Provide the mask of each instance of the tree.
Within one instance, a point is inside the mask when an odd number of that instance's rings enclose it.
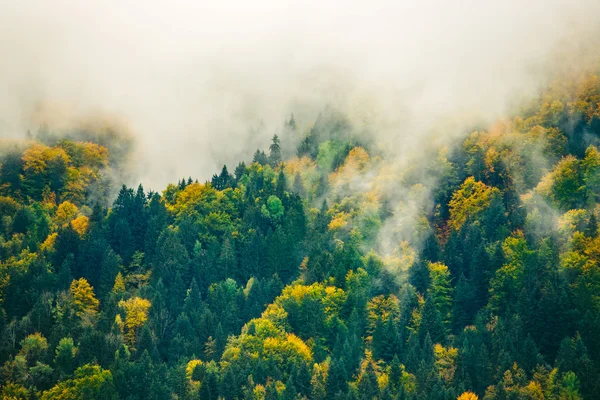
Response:
[[[576,374],[577,377],[581,379],[582,383],[582,393],[585,397],[590,396],[597,391],[597,375],[595,367],[589,357],[587,349],[580,335],[578,333],[573,339],[565,338],[561,343],[559,351],[556,360],[556,365],[560,371],[570,371]]]
[[[580,384],[578,379],[575,373],[569,370],[563,377],[562,382],[562,386],[559,395],[561,399],[578,400],[582,398],[579,392],[579,388]]]
[[[291,113],[289,120],[288,119],[285,123],[285,125],[291,132],[295,132],[297,128],[297,126],[295,118],[293,113]]]
[[[419,336],[421,341],[424,341],[426,336],[430,335],[435,344],[443,341],[445,334],[445,328],[440,314],[436,307],[434,300],[430,294],[426,296],[421,316],[421,320],[419,328]]]
[[[449,225],[458,231],[468,219],[476,216],[489,205],[493,197],[499,195],[499,190],[488,186],[481,182],[476,181],[474,177],[469,177],[463,183],[459,189],[455,191],[449,203],[450,211],[450,216]]]
[[[300,173],[296,173],[294,177],[293,189],[295,193],[296,193],[302,198],[306,196],[306,192],[305,189]]]
[[[121,272],[118,272],[115,278],[114,285],[113,284],[112,292],[118,296],[121,296],[126,292],[125,281]]]
[[[326,383],[326,399],[333,399],[337,396],[346,392],[347,383],[346,368],[343,359],[331,359],[329,366],[329,370]]]
[[[226,165],[224,165],[220,174],[221,175],[213,175],[211,182],[212,186],[218,190],[223,190],[229,188],[233,186],[234,179],[229,173],[227,169]]]
[[[29,365],[33,365],[39,361],[45,361],[46,355],[47,355],[48,345],[47,341],[45,337],[39,333],[35,333],[29,335],[21,341],[21,349],[20,353],[25,357]]]
[[[81,278],[76,280],[73,280],[70,286],[70,291],[73,301],[73,305],[76,315],[81,318],[91,318],[95,317],[98,311],[99,303],[94,294],[93,289],[85,278]]]
[[[286,176],[283,170],[284,169],[281,169],[278,175],[276,184],[276,188],[275,192],[276,194],[279,198],[284,198],[284,196],[287,190],[287,181]]]
[[[372,400],[377,398],[379,394],[379,388],[377,380],[377,376],[371,362],[368,362],[365,369],[361,374],[358,380],[358,391],[359,399],[364,400]]]
[[[409,270],[409,281],[415,288],[418,292],[424,294],[429,286],[431,282],[431,277],[427,262],[422,261],[418,261],[411,266]]]
[[[61,377],[70,376],[73,372],[76,366],[75,362],[75,358],[78,350],[74,343],[73,339],[69,337],[65,337],[60,340],[56,348],[54,361],[57,368]]]
[[[279,137],[275,134],[272,139],[272,143],[269,148],[270,151],[268,160],[270,165],[274,168],[282,161],[281,149]]]
[[[290,376],[287,381],[285,385],[285,388],[282,395],[283,400],[295,400],[297,397],[297,391],[292,378]]]
[[[587,200],[588,204],[593,204],[597,202],[598,198],[598,193],[600,193],[600,153],[597,148],[593,146],[589,146],[585,152],[585,156],[581,163],[583,170],[583,179],[588,198]]]
[[[264,152],[257,149],[253,157],[253,163],[257,163],[263,166],[269,164],[269,160],[265,153]]]
[[[42,400],[68,400],[89,399],[112,400],[117,398],[111,372],[103,369],[96,365],[91,365],[87,364],[77,369],[73,378],[60,382],[53,388],[43,393]]]
[[[463,393],[458,397],[458,399],[456,400],[478,400],[478,396],[472,392],[468,391]]]
[[[566,210],[577,208],[585,204],[584,187],[582,172],[579,161],[574,156],[567,156],[558,163],[548,177],[544,179],[551,179],[550,197],[559,208]]]
[[[453,304],[452,319],[453,330],[457,332],[461,330],[472,322],[476,310],[474,302],[475,300],[475,294],[473,286],[468,281],[462,273],[456,286],[454,302]]]
[[[128,344],[133,347],[135,344],[138,329],[142,327],[148,318],[148,311],[151,305],[149,300],[137,297],[133,297],[127,300],[121,300],[119,303],[119,307],[124,310],[125,316],[124,326],[126,330],[125,333],[125,337]]]
[[[588,223],[586,227],[585,232],[586,236],[591,237],[596,237],[598,233],[598,223],[594,212],[591,212]]]
[[[188,253],[185,247],[182,243],[178,230],[173,227],[167,227],[160,235],[157,241],[155,255],[152,264],[153,264],[155,273],[153,275],[155,279],[162,278],[166,286],[169,287],[174,284],[176,276],[178,272],[184,275],[189,264],[189,258]]]
[[[282,202],[277,196],[271,195],[267,200],[266,204],[263,205],[261,209],[262,214],[264,217],[276,222],[283,216],[284,212],[284,207]]]
[[[219,266],[221,270],[219,276],[225,279],[229,277],[237,268],[237,258],[234,245],[236,244],[232,238],[226,237],[222,245],[221,249],[221,253],[219,257]]]
[[[449,325],[451,319],[452,301],[452,289],[449,269],[444,264],[438,263],[429,263],[428,267],[431,281],[428,292],[445,325]]]

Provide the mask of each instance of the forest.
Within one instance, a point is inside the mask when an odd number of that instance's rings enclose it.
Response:
[[[600,391],[600,69],[590,69],[573,76],[554,76],[536,96],[512,115],[445,143],[432,143],[412,159],[392,157],[375,139],[341,112],[327,106],[313,121],[297,121],[292,113],[268,143],[248,160],[224,167],[209,180],[187,176],[157,192],[118,184],[130,143],[113,133],[62,131],[43,126],[24,140],[2,140],[0,150],[0,393],[4,400],[128,399],[265,399],[463,400],[488,399],[599,399]]]

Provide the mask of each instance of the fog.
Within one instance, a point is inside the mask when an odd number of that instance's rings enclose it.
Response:
[[[293,111],[302,130],[307,129],[323,106],[330,105],[349,115],[358,124],[369,124],[391,152],[413,151],[440,118],[463,118],[467,121],[489,121],[504,114],[520,99],[534,94],[557,63],[578,63],[568,50],[585,38],[599,37],[600,4],[597,0],[495,1],[346,1],[342,2],[304,1],[150,1],[0,0],[0,137],[20,137],[29,129],[35,132],[42,123],[59,128],[96,120],[121,127],[136,137],[136,179],[156,190],[186,175],[205,181],[224,164],[250,159],[257,147],[266,149],[272,136]],[[454,132],[438,132],[450,137],[464,128],[459,123]]]

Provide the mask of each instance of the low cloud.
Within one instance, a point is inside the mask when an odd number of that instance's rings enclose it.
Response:
[[[52,126],[73,126],[84,120],[117,121],[136,137],[136,179],[156,190],[186,175],[205,181],[223,164],[250,158],[256,147],[267,148],[270,137],[293,111],[302,130],[307,128],[324,106],[331,105],[349,116],[356,126],[366,125],[388,151],[399,158],[417,151],[426,140],[451,140],[470,124],[489,121],[505,113],[518,100],[535,92],[556,65],[568,66],[581,61],[581,39],[599,37],[600,2],[594,1],[476,1],[446,2],[441,0],[420,2],[375,1],[361,2],[276,1],[272,0],[208,2],[186,1],[123,1],[28,0],[0,4],[0,53],[3,57],[0,78],[0,137],[22,136],[29,129],[35,131],[44,122]],[[445,121],[443,130],[434,131],[441,121]]]

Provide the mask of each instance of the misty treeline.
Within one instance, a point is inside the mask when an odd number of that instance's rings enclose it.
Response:
[[[257,150],[251,160],[223,168],[206,183],[187,177],[157,193],[123,186],[119,191],[114,179],[131,143],[118,137],[54,133],[47,126],[27,141],[4,142],[0,154],[0,389],[3,399],[451,399],[600,399],[600,239],[597,222],[600,210],[600,78],[593,72],[554,81],[518,114],[442,147],[418,154],[418,161],[401,163],[334,110],[328,109],[306,127],[290,117],[264,150]]]

